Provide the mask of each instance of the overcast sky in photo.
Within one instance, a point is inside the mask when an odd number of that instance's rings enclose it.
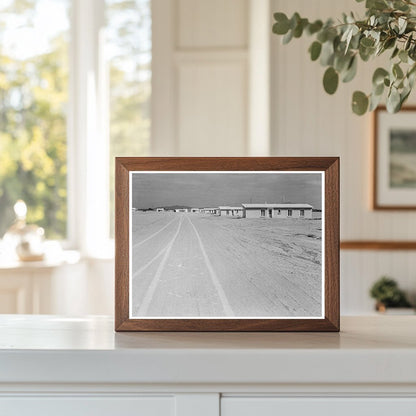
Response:
[[[321,173],[285,173],[281,172],[265,173],[198,173],[194,172],[184,173],[145,173],[137,172],[132,174],[132,207],[141,209],[180,205],[192,207],[217,207],[222,205],[239,206],[243,203],[306,203],[311,205],[316,209],[321,209]]]

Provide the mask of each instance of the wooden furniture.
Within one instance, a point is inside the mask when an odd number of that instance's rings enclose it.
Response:
[[[62,416],[76,415],[87,416],[137,415],[156,416],[242,416],[301,415],[324,416],[341,415],[414,416],[416,410],[416,316],[403,317],[393,316],[349,317],[341,318],[341,333],[114,333],[112,319],[101,317],[66,318],[54,316],[4,316],[0,317],[0,413],[15,416],[58,414]]]

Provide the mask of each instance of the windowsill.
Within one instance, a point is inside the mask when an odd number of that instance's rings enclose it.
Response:
[[[0,240],[0,269],[14,269],[27,270],[45,268],[53,268],[68,264],[77,264],[82,260],[96,262],[102,261],[106,262],[110,262],[114,261],[114,253],[115,245],[114,240],[108,240],[101,245],[93,252],[84,254],[78,249],[67,248],[66,242],[50,241],[45,241],[45,258],[40,261],[21,261],[12,253],[5,248],[1,238]]]
[[[15,269],[22,270],[29,270],[51,268],[55,268],[63,265],[72,264],[76,264],[80,262],[81,257],[79,252],[75,250],[62,250],[60,253],[53,256],[47,254],[44,259],[39,261],[22,261],[16,258],[11,257],[4,254],[0,255],[0,270],[11,270]]]

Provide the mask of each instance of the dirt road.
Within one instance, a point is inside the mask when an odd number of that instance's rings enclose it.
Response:
[[[254,317],[321,316],[321,221],[300,219],[253,219],[220,217],[200,214],[160,213],[133,213],[132,220],[132,316],[220,317],[239,316]]]

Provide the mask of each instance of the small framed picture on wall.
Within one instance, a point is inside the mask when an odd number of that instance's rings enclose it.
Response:
[[[374,113],[374,135],[373,158],[374,171],[373,180],[373,208],[377,210],[416,210],[416,107],[405,107],[399,113],[393,114],[388,113],[385,107],[380,107]]]

